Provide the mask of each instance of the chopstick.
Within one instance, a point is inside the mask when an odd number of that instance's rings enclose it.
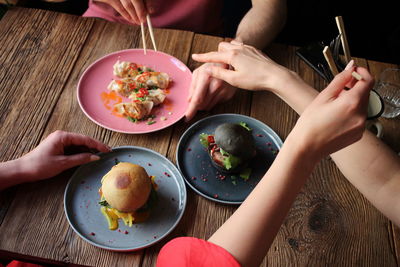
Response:
[[[342,16],[338,16],[336,17],[335,18],[336,22],[340,35],[342,46],[344,52],[346,63],[350,62],[351,58],[350,51],[348,43],[343,20]]]
[[[363,77],[358,73],[354,71],[353,70],[352,75],[355,79],[359,81],[363,79]]]
[[[154,50],[157,51],[157,49],[154,36],[153,29],[151,22],[150,16],[148,15],[145,17],[147,18],[147,22],[149,30],[150,36]],[[147,53],[146,46],[145,33],[144,28],[144,24],[142,23],[140,24],[141,28],[141,31],[143,46],[145,56]]]
[[[150,17],[148,14],[146,17],[147,18],[147,22],[149,29],[149,31],[150,35],[154,50],[157,51],[157,49],[154,36],[153,31],[153,29]]]
[[[146,49],[146,44],[145,37],[144,26],[142,22],[141,25],[141,31],[143,46],[145,56],[147,54]]]
[[[323,52],[325,59],[327,62],[331,71],[334,76],[338,74],[339,73],[337,67],[335,63],[331,52],[328,46],[325,46],[323,50]]]

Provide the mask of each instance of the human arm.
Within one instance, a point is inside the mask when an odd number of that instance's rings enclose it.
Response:
[[[397,155],[379,139],[368,131],[365,131],[361,140],[354,144],[331,155],[333,160],[347,179],[376,207],[391,220],[400,225],[400,180],[400,161]],[[195,60],[211,62],[222,62],[234,65],[235,71],[227,71],[223,69],[212,67],[208,70],[209,74],[239,87],[251,90],[268,90],[278,95],[300,115],[319,93],[300,79],[298,75],[275,63],[256,49],[245,46],[223,43],[224,48],[218,51],[200,55],[192,55]],[[361,74],[366,82],[372,87],[373,81],[369,73],[364,68],[356,68],[349,66],[350,70],[355,70]],[[253,71],[248,73],[248,66],[254,66]]]
[[[345,83],[351,79],[351,75],[347,75],[345,80],[339,77],[328,86],[307,108],[286,140],[277,157],[265,175],[241,206],[216,232],[209,241],[226,249],[244,266],[258,266],[261,262],[269,248],[296,196],[315,166],[323,157],[360,139],[363,132],[369,88],[368,83],[362,82],[356,84],[353,91],[344,91]]]
[[[286,0],[253,0],[251,9],[246,14],[241,21],[238,27],[235,40],[242,43],[253,45],[259,48],[263,48],[268,45],[282,28],[286,19]],[[209,110],[217,104],[227,101],[233,97],[237,90],[237,88],[229,84],[224,81],[211,76],[207,73],[206,69],[214,64],[214,63],[207,62],[194,71],[191,85],[189,91],[189,106],[185,114],[186,120],[192,119],[198,110]],[[219,67],[228,69],[230,65],[217,63]]]
[[[240,23],[237,30],[235,40],[261,49],[267,46],[271,42],[284,26],[286,19],[286,0],[252,0],[252,7],[243,18]]]
[[[0,163],[0,191],[8,187],[22,183],[40,180],[52,177],[67,169],[99,159],[99,157],[90,153],[81,153],[70,155],[65,155],[66,150],[72,146],[83,146],[87,148],[103,152],[109,152],[110,148],[98,141],[84,135],[60,131],[56,131],[43,140],[35,149],[18,159]]]

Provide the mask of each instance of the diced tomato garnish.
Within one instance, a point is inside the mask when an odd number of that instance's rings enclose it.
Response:
[[[210,135],[207,137],[208,142],[211,144],[211,143],[215,143],[214,136]]]
[[[116,80],[116,82],[118,85],[122,85],[124,83],[120,80]]]
[[[149,94],[148,90],[144,88],[140,88],[139,91],[141,93],[144,95],[149,95]]]

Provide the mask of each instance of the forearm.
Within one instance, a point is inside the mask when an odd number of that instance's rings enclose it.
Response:
[[[365,131],[361,140],[331,155],[336,164],[346,178],[380,211],[386,216],[400,226],[400,161],[398,156],[393,151],[374,135],[368,131]]]
[[[273,241],[281,225],[295,198],[306,180],[309,176],[317,161],[311,158],[305,149],[297,149],[297,140],[289,135],[285,143],[271,167],[256,187],[234,214],[219,228],[209,240],[210,241],[224,248],[228,251],[244,266],[258,266],[261,262]]]
[[[0,163],[0,191],[6,188],[22,183],[27,182],[29,179],[29,174],[26,170],[27,168],[26,163],[24,163],[22,159],[16,159],[18,160],[14,160]]]
[[[286,0],[258,0],[253,2],[253,6],[252,7],[243,18],[238,27],[235,39],[249,45],[262,49],[268,45],[282,29],[286,20]]]
[[[368,131],[365,131],[361,140],[331,155],[332,158],[345,177],[378,209],[386,216],[400,226],[400,161],[398,156],[378,138]],[[300,115],[318,94],[316,90],[309,86],[296,75],[292,73],[287,72],[285,79],[281,79],[282,83],[277,85],[272,91],[280,97]]]

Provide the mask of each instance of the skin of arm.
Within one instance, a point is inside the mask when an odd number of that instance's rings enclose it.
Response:
[[[100,159],[100,157],[91,153],[79,153],[71,155],[65,155],[66,150],[74,146],[84,147],[106,153],[110,151],[109,147],[96,140],[86,136],[79,134],[60,131],[55,131],[46,138],[32,151],[18,159],[0,163],[0,191],[11,186],[27,182],[32,182],[48,178],[55,176],[63,171],[76,166]]]
[[[282,28],[286,19],[286,0],[252,0],[252,8],[248,11],[239,24],[235,39],[237,42],[254,45],[259,48],[263,48],[268,45]],[[194,70],[191,85],[189,89],[189,99],[188,97],[189,106],[185,114],[186,121],[191,120],[198,110],[209,110],[219,103],[227,101],[233,97],[237,89],[224,81],[210,76],[206,71],[207,68],[216,64],[221,68],[229,69],[229,64],[221,64],[221,62],[216,62],[212,63],[205,61],[205,64]]]
[[[296,196],[307,179],[317,162],[315,159],[309,158],[310,154],[297,143],[295,139],[289,136],[271,167],[256,187],[248,197],[231,217],[210,237],[209,241],[218,245],[224,248],[228,251],[244,266],[258,266],[264,258]]]
[[[258,266],[261,262],[269,248],[296,196],[318,162],[325,156],[353,143],[361,138],[364,128],[366,110],[370,86],[365,82],[358,82],[352,91],[344,91],[346,83],[351,80],[351,73],[347,72],[341,74],[322,92],[306,108],[286,140],[276,159],[266,174],[249,196],[227,222],[208,240],[225,248],[244,266]]]
[[[365,131],[360,141],[330,155],[344,175],[375,207],[396,224],[400,226],[400,158],[389,147],[369,131]],[[219,51],[200,55],[193,55],[193,59],[202,61],[205,55],[207,61],[233,64],[235,71],[228,71],[218,68],[209,68],[209,74],[241,88],[252,90],[267,90],[271,91],[280,97],[294,109],[300,115],[319,93],[308,85],[296,74],[277,64],[254,48],[224,43],[224,49]],[[349,67],[365,77],[370,77],[369,72],[362,68]],[[258,80],[260,84],[245,84],[244,74],[250,80]],[[249,72],[243,68],[249,65],[253,66],[251,74],[255,77],[249,77]],[[370,78],[366,81],[372,86],[374,80]]]
[[[239,24],[236,34],[235,40],[261,49],[267,46],[271,42],[284,26],[286,19],[286,0],[252,0],[252,8],[248,11]]]

